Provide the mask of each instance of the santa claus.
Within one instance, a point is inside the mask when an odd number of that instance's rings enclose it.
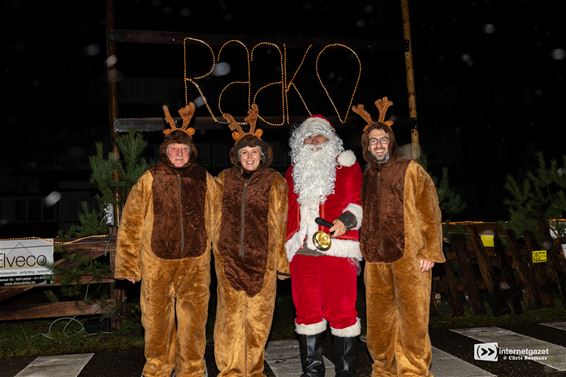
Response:
[[[362,172],[353,152],[344,150],[343,143],[328,120],[321,116],[315,115],[308,118],[292,132],[290,143],[292,163],[285,175],[289,188],[288,218],[286,242],[285,246],[290,265],[293,301],[296,309],[296,331],[299,337],[303,375],[307,377],[324,376],[324,366],[322,356],[322,340],[328,324],[334,339],[336,377],[353,376],[353,366],[356,355],[357,341],[360,331],[360,322],[356,312],[357,278],[361,256],[358,239],[358,231],[362,221],[361,194]],[[331,246],[323,248],[312,239],[319,230],[331,235]],[[316,218],[326,219],[328,227],[315,222]]]

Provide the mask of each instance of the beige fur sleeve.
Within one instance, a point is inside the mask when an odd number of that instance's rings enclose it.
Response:
[[[290,276],[288,260],[286,255],[285,246],[285,239],[287,219],[287,195],[288,187],[284,178],[278,173],[273,181],[270,193],[269,203],[270,203],[268,223],[269,221],[269,228],[272,250],[276,252],[277,256],[277,273],[280,278],[285,278]]]
[[[207,172],[207,189],[205,209],[207,238],[215,245],[219,237],[220,229],[223,189],[223,179],[218,177],[214,178],[209,174]]]
[[[151,173],[145,172],[138,180],[129,193],[121,218],[117,239],[114,277],[117,279],[128,279],[132,278],[137,281],[141,280],[141,252],[144,232],[151,231],[151,229],[146,229],[147,219],[147,208],[152,199],[152,194],[151,190],[153,179]]]
[[[419,216],[420,232],[425,246],[416,254],[420,258],[439,263],[445,262],[445,257],[443,252],[442,235],[441,210],[440,209],[437,191],[431,177],[419,163],[411,162],[410,168],[406,174],[414,174],[415,206],[418,218]]]

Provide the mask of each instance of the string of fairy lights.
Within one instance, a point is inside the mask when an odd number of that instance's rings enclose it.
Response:
[[[107,234],[99,234],[97,235],[90,235],[70,240],[59,240],[51,238],[47,238],[31,236],[27,237],[5,238],[0,238],[0,241],[11,241],[34,240],[38,240],[43,242],[47,244],[51,244],[55,246],[59,246],[70,245],[80,243],[82,244],[89,243],[88,241],[95,242],[99,243],[102,238],[104,241],[108,241],[111,237]]]
[[[233,39],[225,42],[220,48],[216,56],[213,49],[207,42],[200,39],[189,37],[183,39],[184,94],[185,104],[189,104],[189,89],[191,85],[197,90],[212,120],[216,123],[225,123],[216,117],[204,92],[198,82],[212,74],[216,63],[220,63],[223,50],[229,45],[236,44],[244,49],[246,57],[247,81],[232,81],[221,89],[218,99],[218,108],[222,114],[222,99],[226,91],[234,85],[246,85],[248,107],[255,103],[258,95],[264,90],[278,84],[281,88],[281,99],[282,119],[279,123],[270,122],[259,115],[259,119],[271,126],[282,126],[289,121],[289,112],[288,95],[291,89],[296,93],[309,115],[313,115],[294,80],[297,74],[303,66],[307,56],[311,50],[312,44],[307,47],[291,80],[287,82],[287,47],[283,43],[283,50],[275,43],[264,41],[257,43],[250,52],[247,46],[241,40]],[[318,81],[337,115],[340,122],[345,123],[348,117],[356,93],[358,89],[362,73],[362,63],[357,53],[347,45],[339,43],[332,43],[324,46],[317,55],[315,61],[315,70]],[[319,70],[321,57],[328,49],[343,49],[350,52],[357,62],[357,76],[343,117],[324,83]],[[251,86],[252,79],[251,66],[256,48],[271,47],[275,49],[279,55],[279,63],[281,67],[281,80],[269,83],[262,86],[256,91],[252,101]],[[213,63],[206,73],[191,78],[187,74],[189,69],[188,54],[188,48],[190,43],[197,43],[206,47],[211,55]],[[237,123],[245,126],[245,120]]]
[[[40,240],[46,243],[56,245],[69,245],[77,243],[83,244],[88,242],[83,241],[93,240],[97,240],[95,242],[100,242],[99,239],[104,239],[104,241],[110,240],[110,236],[107,234],[101,234],[97,235],[90,235],[66,241],[32,236],[28,237],[6,238],[0,238],[0,241],[6,241],[29,240]],[[494,224],[493,222],[479,221],[447,221],[442,223],[443,225],[450,226],[462,226],[471,225],[490,224]],[[566,219],[549,219],[549,222],[559,222],[566,223]]]

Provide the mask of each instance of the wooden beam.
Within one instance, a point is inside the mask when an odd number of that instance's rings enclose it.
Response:
[[[482,280],[486,288],[487,292],[488,301],[490,305],[493,315],[497,316],[510,313],[511,311],[507,302],[503,296],[501,289],[498,283],[495,279],[495,273],[493,268],[488,259],[487,254],[477,230],[473,226],[469,225],[464,228],[466,228],[471,247],[476,259]]]
[[[165,128],[165,123],[162,117],[148,117],[144,118],[118,118],[114,120],[114,132],[128,132],[129,130],[133,130],[142,132],[161,131]],[[196,129],[227,131],[227,125],[215,122],[213,118],[209,116],[196,117],[191,123],[190,126]],[[293,116],[289,118],[289,123],[281,126],[272,126],[261,123],[261,129],[269,129],[273,130],[278,129],[288,129],[289,125],[303,122],[308,116],[308,114],[303,116]],[[281,116],[261,116],[266,120],[273,123],[281,121]],[[339,124],[337,117],[328,116],[327,119],[333,124]],[[174,119],[180,123],[180,118],[176,118]]]
[[[481,293],[476,280],[474,270],[468,249],[467,248],[466,235],[459,233],[447,234],[450,240],[450,243],[453,247],[456,254],[460,271],[460,277],[462,281],[464,290],[468,296],[470,306],[474,314],[478,314],[481,315],[486,314],[486,309],[482,299]]]
[[[323,47],[332,43],[341,43],[346,45],[357,51],[378,51],[401,52],[405,51],[405,42],[401,40],[390,40],[371,38],[372,39],[360,38],[330,38],[310,37],[306,36],[298,37],[274,36],[234,34],[219,34],[176,32],[170,31],[133,30],[125,29],[112,29],[109,34],[109,41],[117,43],[165,44],[183,44],[184,38],[189,37],[202,40],[214,47],[220,47],[227,41],[236,39],[248,44],[253,45],[262,42],[268,41],[282,46],[283,44],[289,48],[305,48],[311,44],[315,47]]]
[[[0,302],[1,302],[26,292],[34,287],[33,285],[26,285],[22,286],[4,286],[0,287]]]
[[[115,306],[116,302],[112,299],[108,299],[95,302],[92,304],[86,304],[82,301],[66,301],[25,307],[9,306],[3,306],[0,312],[0,321],[5,320],[16,320],[33,319],[48,318],[64,316],[87,315],[95,315],[107,313]]]
[[[62,286],[61,285],[58,279],[55,279],[53,283],[49,284],[29,284],[14,286],[0,286],[0,302],[1,302],[26,292],[32,289],[36,289],[54,287]],[[81,276],[80,280],[67,283],[66,285],[93,284],[97,284],[114,283],[115,279],[111,276],[108,276],[95,279],[92,275],[85,275]]]

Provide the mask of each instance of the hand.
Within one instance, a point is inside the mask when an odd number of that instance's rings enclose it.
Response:
[[[421,271],[422,272],[426,272],[432,269],[435,263],[435,262],[423,259],[419,259],[419,267]]]
[[[336,238],[339,237],[344,234],[347,230],[346,226],[344,224],[341,220],[336,219],[333,222],[334,225],[328,230],[331,234],[331,236]]]
[[[127,278],[126,280],[132,283],[133,284],[137,283],[136,282],[134,278]]]

